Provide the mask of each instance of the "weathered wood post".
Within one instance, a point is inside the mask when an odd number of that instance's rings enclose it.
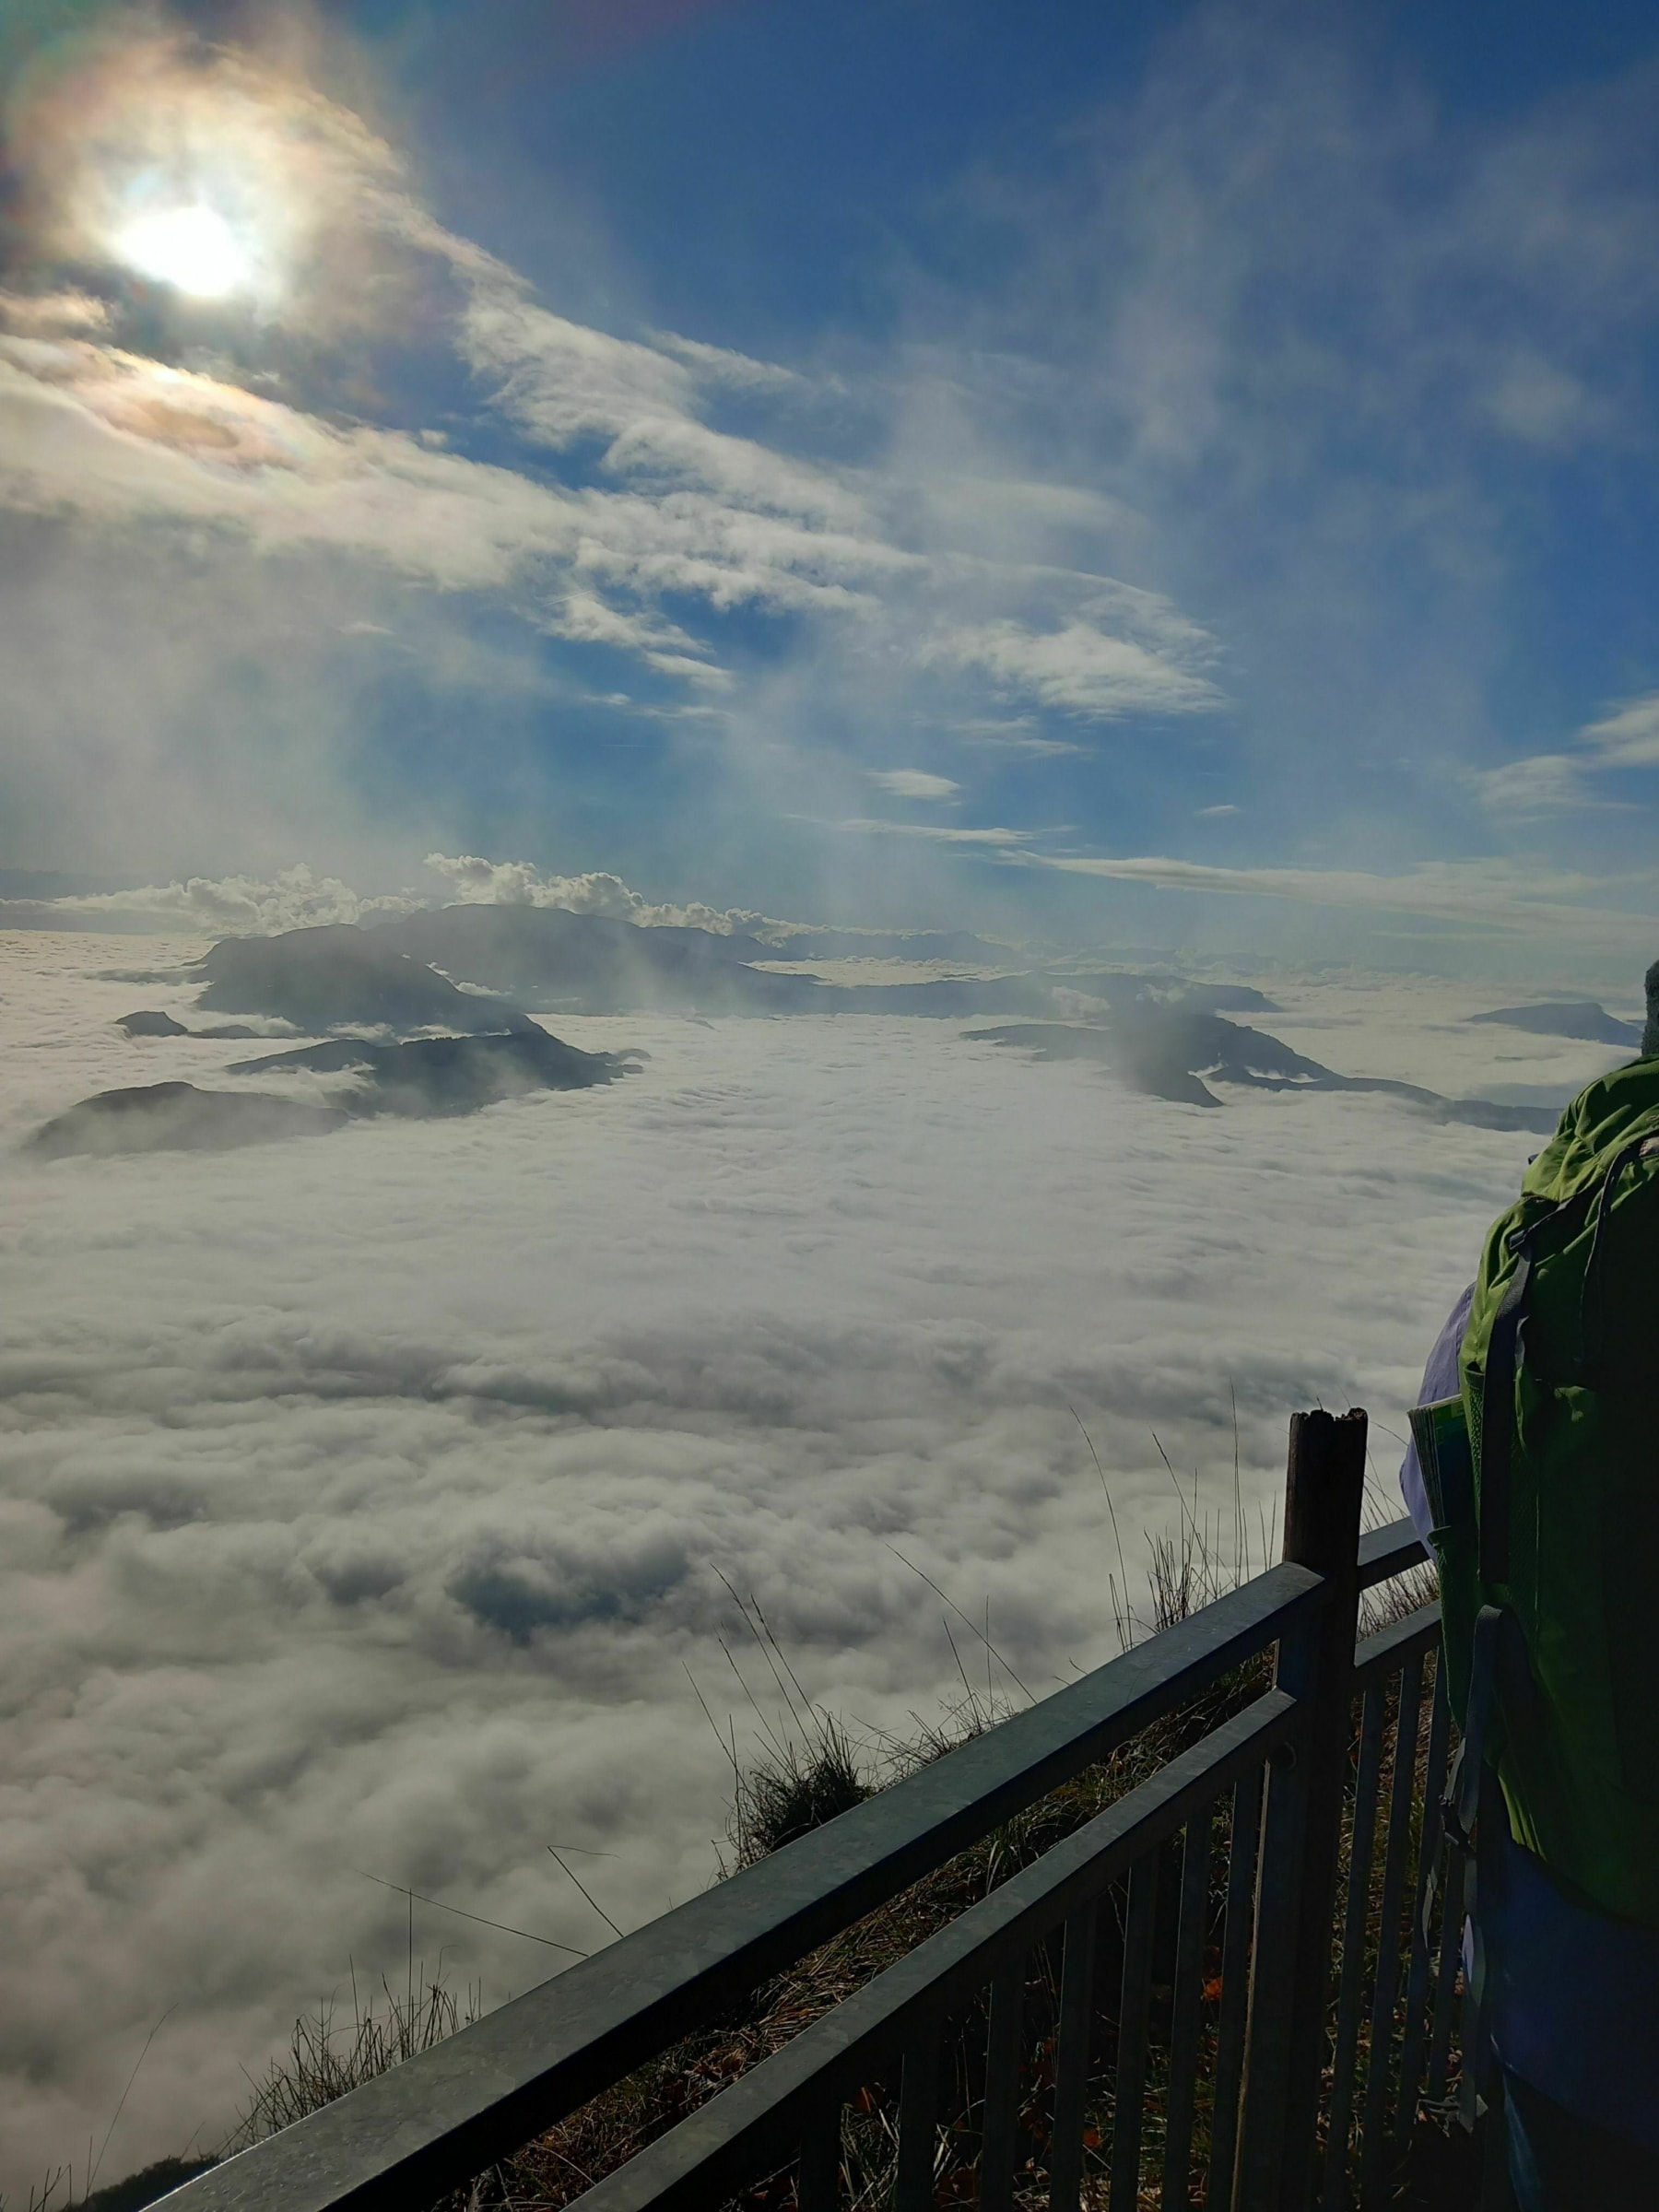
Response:
[[[1232,2212],[1304,2212],[1313,2197],[1315,2134],[1330,1969],[1333,1917],[1359,1606],[1358,1549],[1366,1461],[1367,1415],[1358,1409],[1339,1418],[1322,1411],[1296,1414],[1291,1422],[1282,1558],[1317,1572],[1328,1586],[1325,1604],[1279,1640],[1276,1684],[1305,1702],[1308,1714],[1292,1753],[1271,1767],[1264,1803],[1243,2090]]]

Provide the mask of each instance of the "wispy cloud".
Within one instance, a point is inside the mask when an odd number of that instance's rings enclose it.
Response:
[[[1557,751],[1526,756],[1477,774],[1476,782],[1483,804],[1495,815],[1543,817],[1561,810],[1627,809],[1633,802],[1613,796],[1594,780],[1604,773],[1659,767],[1659,692],[1651,692],[1622,702],[1606,714],[1580,727],[1573,735],[1574,752]]]
[[[1043,831],[999,827],[959,827],[866,818],[843,819],[830,826],[850,833],[897,837],[950,845],[994,847],[1018,847]]]
[[[892,796],[921,801],[947,801],[959,795],[963,786],[945,776],[912,769],[868,771],[869,780]]]
[[[1621,703],[1611,713],[1579,729],[1576,738],[1598,766],[1612,768],[1659,768],[1659,691],[1653,691]]]
[[[218,878],[190,877],[118,890],[27,900],[0,900],[0,926],[69,926],[113,932],[164,931],[218,935],[269,935],[300,928],[364,924],[439,903],[533,906],[595,915],[646,926],[671,924],[730,935],[734,930],[781,931],[806,926],[747,910],[717,909],[703,901],[665,902],[650,900],[614,873],[594,870],[571,876],[547,872],[529,862],[433,852],[425,856],[426,883],[389,892],[363,894],[337,877],[316,874],[303,862],[266,878],[240,875]]]
[[[1035,759],[1087,757],[1088,747],[1071,739],[1040,734],[1035,716],[1004,718],[987,717],[960,719],[949,725],[948,735],[960,743],[993,753],[999,752]]]
[[[1649,871],[1615,877],[1598,877],[1500,858],[1424,863],[1390,876],[1358,869],[1259,866],[1227,867],[1156,855],[1123,856],[1058,855],[1027,851],[1009,855],[1026,865],[1171,890],[1232,897],[1256,897],[1328,907],[1411,914],[1478,928],[1536,933],[1547,927],[1601,937],[1659,927],[1659,877]],[[1613,908],[1602,902],[1612,892],[1653,901],[1653,907]]]
[[[173,112],[196,130],[218,105],[255,119],[261,159],[314,231],[303,289],[281,312],[327,320],[347,266],[376,266],[389,300],[420,298],[421,322],[397,337],[453,352],[477,381],[489,412],[539,458],[522,466],[469,457],[450,437],[340,420],[293,394],[250,389],[253,361],[226,374],[156,357],[125,341],[115,300],[57,293],[13,301],[0,359],[0,447],[12,507],[112,522],[205,525],[237,534],[265,554],[325,550],[383,564],[438,591],[500,594],[550,638],[635,656],[652,673],[698,690],[730,682],[721,622],[741,607],[885,635],[900,626],[914,641],[917,665],[987,676],[996,691],[1088,717],[1210,712],[1221,699],[1194,667],[1210,645],[1169,603],[1100,578],[935,556],[897,526],[903,488],[865,469],[830,466],[704,420],[704,394],[736,388],[762,401],[803,389],[797,373],[678,335],[625,337],[555,314],[499,259],[441,227],[409,193],[392,153],[350,114],[247,59],[222,67],[147,34],[135,48],[149,105],[137,108],[102,57],[82,93],[114,135],[159,143]],[[100,233],[63,114],[54,120],[53,189],[92,242]],[[547,464],[598,441],[598,466],[562,483]],[[1047,623],[1022,610],[1047,597]],[[445,310],[441,276],[460,298]]]

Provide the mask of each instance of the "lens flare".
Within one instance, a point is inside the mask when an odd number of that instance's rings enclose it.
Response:
[[[253,258],[230,224],[214,208],[199,203],[146,214],[132,220],[114,241],[121,258],[141,275],[198,299],[221,299],[248,287],[253,276]]]
[[[381,326],[418,279],[409,265],[420,250],[420,223],[400,158],[355,114],[326,98],[275,52],[207,49],[179,32],[135,29],[123,10],[99,40],[31,79],[15,112],[4,101],[8,173],[16,169],[33,260],[76,272],[122,268],[172,294],[179,308],[218,307],[220,342],[236,345],[278,326],[323,332]],[[147,301],[147,333],[158,345],[171,342],[163,302]]]

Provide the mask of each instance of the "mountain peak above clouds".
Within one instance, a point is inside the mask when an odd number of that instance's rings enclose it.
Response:
[[[1039,1061],[1088,1060],[1104,1065],[1136,1091],[1171,1101],[1214,1108],[1221,1105],[1208,1080],[1262,1089],[1372,1092],[1392,1096],[1432,1112],[1440,1120],[1489,1128],[1551,1133],[1558,1118],[1554,1110],[1500,1103],[1482,1099],[1450,1099],[1421,1086],[1384,1077],[1346,1077],[1288,1047],[1266,1032],[1227,1019],[1204,1001],[1200,985],[1191,1000],[1123,997],[1104,1022],[1013,1024],[968,1033],[973,1040],[1030,1051]]]
[[[410,1119],[454,1115],[533,1091],[578,1089],[606,1084],[631,1071],[643,1054],[583,1052],[530,1023],[508,1033],[421,1038],[393,1043],[345,1037],[233,1064],[229,1072],[236,1076],[299,1069],[356,1077],[359,1088],[342,1102],[356,1115],[387,1113]]]
[[[526,1018],[504,1002],[463,991],[383,935],[347,923],[289,931],[275,937],[237,936],[220,939],[196,966],[206,983],[197,1001],[202,1009],[275,1016],[313,1034],[339,1026],[370,1024],[395,1030],[442,1028],[475,1033],[521,1026]]]

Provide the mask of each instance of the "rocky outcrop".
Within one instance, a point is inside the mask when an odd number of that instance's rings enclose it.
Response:
[[[293,1069],[359,1077],[358,1084],[338,1101],[351,1115],[389,1114],[418,1119],[468,1113],[498,1100],[542,1090],[569,1090],[607,1084],[631,1071],[641,1055],[584,1053],[530,1023],[523,1030],[493,1035],[432,1038],[387,1044],[357,1038],[339,1039],[233,1064],[231,1074],[263,1074]]]
[[[221,1024],[200,1030],[192,1030],[165,1013],[155,1010],[141,1010],[120,1018],[116,1025],[131,1039],[170,1038],[182,1036],[222,1041],[253,1039],[262,1032],[245,1024]]]

